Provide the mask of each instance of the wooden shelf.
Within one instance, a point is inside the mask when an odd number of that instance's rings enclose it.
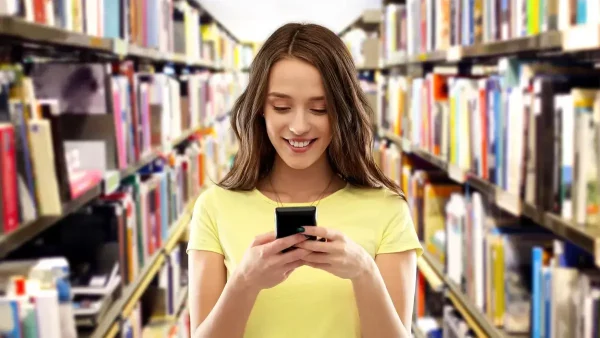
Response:
[[[416,322],[413,322],[412,325],[412,330],[415,338],[425,338],[427,337],[424,332],[423,333],[419,327],[418,327]]]
[[[390,60],[385,62],[387,68],[393,68],[403,66],[407,64],[438,63],[457,62],[467,60],[494,57],[506,55],[512,55],[529,52],[546,52],[550,51],[563,50],[563,32],[557,31],[551,31],[538,34],[534,36],[529,36],[506,40],[468,46],[453,46],[446,50],[429,52],[403,58],[404,59]]]
[[[178,64],[193,67],[197,67],[220,71],[223,67],[218,67],[212,62],[204,60],[200,60],[190,59],[185,55],[174,53],[167,53],[154,49],[131,44],[121,39],[116,39],[91,36],[86,34],[69,31],[64,29],[31,22],[19,17],[9,16],[0,16],[0,38],[7,38],[34,45],[62,47],[92,52],[115,58],[122,58],[131,57],[144,59],[156,62],[164,62]]]
[[[43,216],[29,223],[21,225],[15,230],[9,233],[0,236],[0,258],[4,258],[11,252],[28,242],[60,221],[100,196],[102,191],[100,183],[77,198],[63,205],[63,211],[61,215],[53,216]]]
[[[442,264],[428,252],[424,251],[422,257],[427,264],[442,280],[447,289],[448,297],[457,309],[465,319],[469,325],[477,335],[477,337],[504,338],[525,337],[520,335],[514,336],[507,334],[500,329],[494,326],[490,319],[479,309],[475,306],[453,281],[450,280],[444,273],[444,268]]]
[[[444,285],[444,275],[442,266],[426,251],[424,251],[422,256],[418,259],[417,264],[418,269],[422,273],[429,284],[433,290],[437,291],[441,291]],[[421,245],[424,247],[424,244]]]

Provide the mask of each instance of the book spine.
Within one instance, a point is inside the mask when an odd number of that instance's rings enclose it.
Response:
[[[17,179],[16,160],[15,148],[14,129],[12,125],[0,126],[0,148],[1,176],[0,180],[1,184],[2,201],[3,205],[2,208],[3,212],[2,219],[4,233],[16,230],[19,224],[19,210],[17,202],[18,200]]]

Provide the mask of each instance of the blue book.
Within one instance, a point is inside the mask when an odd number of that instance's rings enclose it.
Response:
[[[544,294],[543,297],[544,298],[543,327],[543,332],[542,330],[543,337],[550,338],[551,336],[552,318],[551,320],[552,306],[552,272],[550,268],[548,268],[543,271]]]
[[[541,326],[542,310],[540,306],[542,303],[542,281],[543,249],[540,247],[534,247],[532,250],[532,267],[531,271],[532,277],[532,297],[531,301],[532,305],[531,326],[531,338],[537,338],[542,337],[541,330]]]
[[[159,48],[159,36],[160,18],[158,0],[147,0],[147,34],[147,41],[148,47],[153,48]]]
[[[0,327],[0,337],[7,338],[21,338],[22,334],[20,324],[19,312],[19,308],[17,300],[13,299],[4,298],[0,298],[0,318],[2,318],[2,324]]]
[[[577,25],[586,24],[587,22],[587,1],[589,0],[577,0],[576,19],[576,21]]]
[[[117,39],[121,37],[120,35],[121,31],[120,27],[121,17],[120,0],[103,0],[104,4],[104,37],[109,38]]]
[[[501,146],[502,138],[501,127],[502,123],[501,116],[501,108],[503,103],[501,90],[499,80],[496,81],[493,93],[494,96],[493,101],[493,111],[490,113],[493,117],[494,124],[492,125],[493,131],[494,147],[493,152],[495,160],[495,180],[496,181],[492,182],[498,186],[501,186],[501,180],[502,164],[500,156],[501,154]]]

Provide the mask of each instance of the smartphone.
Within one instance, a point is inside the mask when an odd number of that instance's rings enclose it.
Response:
[[[281,238],[293,235],[298,233],[297,229],[300,227],[309,226],[316,226],[316,206],[308,206],[306,207],[277,207],[275,210],[276,238]],[[305,236],[310,240],[316,240],[316,236]],[[288,251],[292,248],[284,250],[284,252]]]

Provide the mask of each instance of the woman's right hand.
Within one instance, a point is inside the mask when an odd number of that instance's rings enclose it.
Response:
[[[298,234],[278,239],[276,239],[273,231],[256,237],[248,250],[247,250],[235,272],[235,275],[245,287],[249,287],[256,292],[273,287],[286,280],[293,271],[304,264],[303,258],[312,252],[299,248],[283,253],[282,251],[306,240],[306,236]]]

